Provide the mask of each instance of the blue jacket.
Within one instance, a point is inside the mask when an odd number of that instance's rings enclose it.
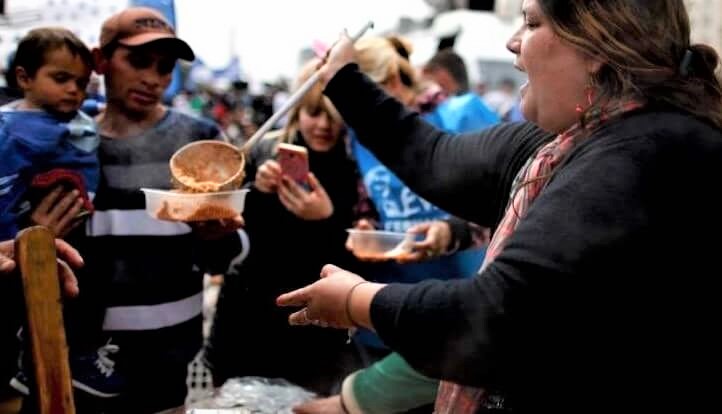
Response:
[[[80,111],[71,121],[64,121],[46,112],[17,110],[7,106],[0,110],[0,184],[0,241],[14,237],[19,229],[19,218],[30,210],[30,205],[24,197],[35,175],[56,168],[64,168],[80,172],[84,178],[87,191],[92,194],[97,187],[99,179],[99,167],[96,151],[99,141],[93,120]]]

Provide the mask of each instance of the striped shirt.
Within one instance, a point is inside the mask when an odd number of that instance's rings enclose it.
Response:
[[[169,110],[159,123],[139,136],[117,139],[102,136],[98,154],[101,166],[100,184],[94,202],[97,211],[86,224],[86,237],[81,246],[86,263],[81,276],[103,279],[103,292],[82,292],[102,296],[107,304],[103,328],[120,347],[118,370],[128,379],[130,397],[138,404],[151,404],[143,394],[144,385],[156,381],[185,383],[185,376],[178,375],[198,351],[202,342],[202,276],[205,271],[223,272],[232,255],[240,253],[238,234],[213,242],[201,241],[193,235],[189,226],[183,223],[162,221],[151,218],[146,212],[142,187],[168,189],[171,182],[168,161],[177,148],[195,140],[216,138],[220,132],[214,124],[173,110]],[[155,395],[153,405],[166,398],[169,404],[185,396],[169,396]],[[159,372],[166,365],[177,368]]]

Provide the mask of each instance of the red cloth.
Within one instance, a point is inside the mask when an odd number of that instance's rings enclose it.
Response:
[[[58,168],[36,175],[33,179],[30,185],[31,189],[49,191],[60,185],[72,189],[77,189],[83,202],[83,208],[90,213],[94,212],[94,207],[89,197],[83,176],[78,172],[66,169]]]

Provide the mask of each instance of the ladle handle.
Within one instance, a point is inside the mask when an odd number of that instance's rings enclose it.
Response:
[[[245,151],[252,147],[256,141],[266,134],[289,110],[295,106],[318,81],[320,77],[320,72],[316,71],[309,79],[300,86],[298,90],[294,92],[278,111],[273,114],[251,137],[241,148],[241,151]],[[373,28],[373,22],[369,21],[357,34],[350,38],[354,44],[359,38],[363,36],[368,29]]]

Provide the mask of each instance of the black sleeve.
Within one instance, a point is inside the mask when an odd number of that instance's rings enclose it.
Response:
[[[202,263],[205,271],[210,274],[224,274],[227,270],[232,260],[237,256],[242,253],[243,249],[248,249],[250,246],[244,246],[238,232],[234,231],[216,240],[201,240],[199,246]]]
[[[581,153],[560,169],[534,203],[507,242],[503,250],[480,275],[474,278],[444,282],[429,281],[414,285],[392,284],[381,290],[372,301],[371,312],[373,326],[385,343],[401,354],[413,366],[430,377],[445,379],[466,385],[485,386],[497,383],[500,375],[507,375],[523,361],[538,361],[551,358],[537,347],[548,345],[546,352],[573,352],[581,347],[558,348],[574,342],[583,328],[605,326],[588,320],[589,314],[607,320],[613,307],[602,291],[618,293],[629,280],[612,281],[620,272],[614,263],[640,263],[639,250],[629,246],[643,246],[638,239],[648,225],[650,217],[644,200],[649,198],[649,185],[643,181],[653,175],[640,172],[642,161],[613,147],[601,151]],[[587,317],[581,324],[573,321]]]
[[[452,252],[474,248],[478,248],[483,246],[488,243],[488,234],[486,233],[487,229],[470,222],[452,216],[444,220],[449,226],[451,234],[451,238],[449,246],[449,251]]]
[[[398,101],[390,97],[360,72],[354,63],[342,68],[329,83],[325,91],[347,123],[357,134],[361,143],[367,147],[411,189],[427,200],[452,214],[487,227],[493,227],[506,204],[511,184],[517,172],[537,147],[551,137],[530,123],[502,124],[478,133],[451,136],[427,123],[416,113],[409,111]]]

